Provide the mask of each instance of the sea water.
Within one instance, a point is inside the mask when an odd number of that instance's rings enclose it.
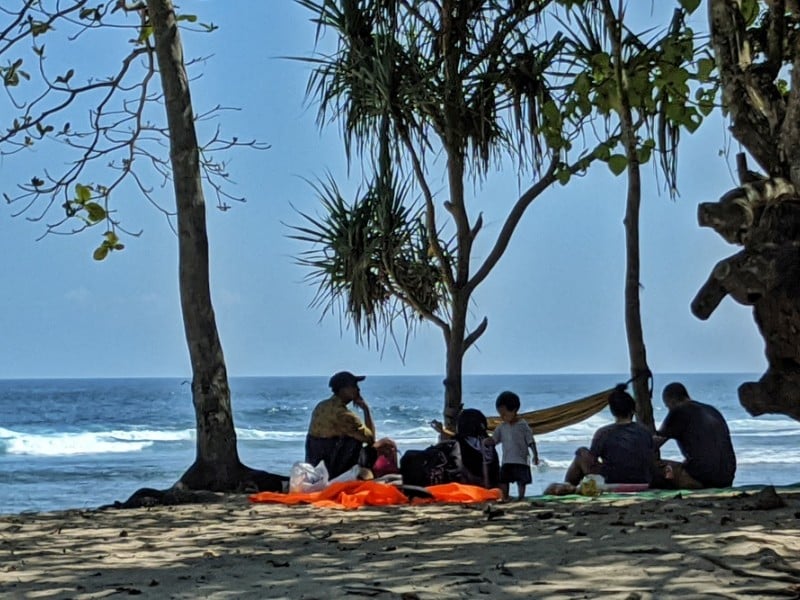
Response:
[[[176,379],[148,379],[0,380],[0,514],[73,508],[88,508],[123,500],[140,487],[169,488],[195,459],[195,418],[188,380]],[[327,377],[231,377],[232,404],[240,457],[246,465],[287,475],[293,462],[303,460],[305,436],[310,414],[317,402],[328,397]],[[656,377],[654,395],[655,422],[660,423],[667,412],[660,401],[660,390],[671,381],[682,381],[695,399],[715,405],[728,420],[738,461],[735,485],[797,483],[800,479],[800,423],[780,414],[751,418],[739,404],[735,391],[742,382],[757,379],[756,374],[693,374]],[[378,435],[396,440],[400,451],[423,448],[438,441],[428,422],[442,415],[443,387],[439,376],[370,376],[361,384],[362,394],[371,406]],[[474,375],[463,378],[463,404],[495,415],[494,399],[501,390],[513,390],[521,396],[524,410],[534,410],[568,402],[608,388],[627,378],[622,375]],[[534,480],[527,495],[539,495],[547,484],[561,480],[577,446],[589,444],[595,429],[613,420],[607,409],[580,423],[536,438],[542,465],[534,469]],[[680,459],[680,454],[672,440],[663,448],[662,457]]]

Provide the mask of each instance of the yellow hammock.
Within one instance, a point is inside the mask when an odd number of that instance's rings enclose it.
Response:
[[[534,434],[545,434],[582,421],[596,414],[606,406],[613,388],[574,401],[543,409],[523,413],[519,415],[529,424]],[[488,426],[490,431],[494,429],[503,421],[498,417],[488,417]]]

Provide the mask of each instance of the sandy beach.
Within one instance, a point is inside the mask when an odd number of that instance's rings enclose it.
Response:
[[[657,499],[603,496],[592,499],[539,499],[503,504],[401,506],[343,511],[305,506],[251,504],[245,496],[226,495],[209,504],[126,510],[85,510],[0,516],[0,597],[85,600],[136,595],[148,598],[206,599],[257,598],[502,598],[800,598],[800,490],[767,489],[725,494],[663,494]]]

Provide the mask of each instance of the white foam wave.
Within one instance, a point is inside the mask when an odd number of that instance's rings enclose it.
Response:
[[[190,429],[173,431],[151,430],[133,430],[127,431],[115,430],[99,434],[107,437],[123,441],[137,441],[160,442],[183,441],[191,440],[195,439],[195,431]]]
[[[237,439],[243,441],[289,441],[294,442],[300,440],[304,440],[306,436],[306,431],[267,431],[255,429],[240,429],[236,428]]]
[[[151,446],[153,442],[145,441],[122,441],[94,433],[61,433],[53,435],[47,435],[27,434],[4,439],[5,453],[10,454],[36,456],[69,456],[78,455],[135,452],[140,451],[144,448]]]
[[[730,430],[733,435],[750,437],[769,437],[778,435],[787,436],[793,436],[800,435],[800,422],[788,419],[760,419],[747,419],[733,420],[728,423]]]
[[[737,451],[737,465],[744,465],[773,464],[788,464],[795,465],[800,463],[800,450],[796,449],[783,449],[779,451],[772,451],[768,449],[748,449],[750,450]]]
[[[196,440],[195,429],[173,430],[117,430],[94,432],[23,433],[0,427],[0,453],[35,456],[63,456],[91,454],[138,452],[157,443],[184,442]],[[272,441],[297,442],[305,439],[306,431],[267,431],[243,428],[236,430],[238,441]]]

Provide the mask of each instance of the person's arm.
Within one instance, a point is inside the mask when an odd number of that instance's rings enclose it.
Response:
[[[661,425],[653,436],[653,442],[656,450],[660,449],[668,440],[674,438],[676,433],[676,430],[680,424],[680,419],[676,417],[677,411],[670,410]]]
[[[360,395],[353,400],[353,404],[361,409],[362,409],[364,417],[364,424],[371,433],[373,438],[367,442],[374,443],[377,437],[377,433],[375,427],[370,408],[364,399]]]
[[[529,446],[532,452],[533,456],[533,461],[534,465],[539,465],[539,458],[537,446],[535,440],[536,439],[532,437]]]
[[[524,421],[522,422],[525,424],[524,431],[525,440],[532,454],[533,460],[533,465],[539,465],[539,460],[538,451],[531,427]]]
[[[445,428],[442,422],[435,419],[432,419],[429,424],[437,433],[439,433],[442,440],[451,439],[455,437],[455,432],[449,430]]]

